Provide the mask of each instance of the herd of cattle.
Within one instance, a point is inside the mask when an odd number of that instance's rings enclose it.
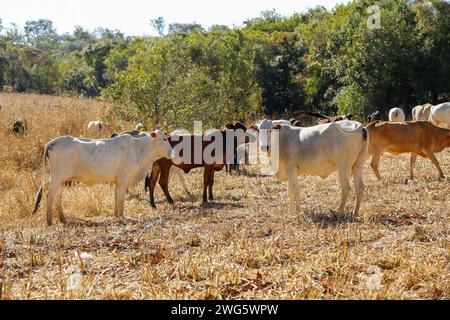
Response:
[[[223,151],[216,153],[213,162],[203,160],[203,152],[210,148],[213,140],[206,137],[177,132],[167,135],[157,130],[150,133],[144,132],[145,126],[140,124],[132,131],[114,135],[107,139],[89,139],[66,136],[55,139],[45,146],[43,160],[43,175],[33,212],[37,212],[43,195],[45,167],[48,159],[51,175],[47,197],[47,223],[52,226],[52,209],[55,204],[61,223],[65,222],[61,201],[63,187],[69,182],[79,182],[89,185],[101,183],[113,184],[115,188],[114,198],[115,202],[114,217],[124,218],[124,203],[127,190],[144,179],[146,188],[150,193],[150,204],[155,207],[154,190],[158,182],[170,204],[174,203],[169,191],[169,182],[173,174],[177,175],[185,191],[189,193],[183,175],[195,168],[204,168],[203,201],[213,200],[214,174],[230,164],[236,165],[236,155],[240,149],[245,151],[250,143],[256,143],[259,153],[270,154],[275,149],[278,154],[278,168],[275,174],[280,182],[288,182],[288,193],[291,211],[300,212],[300,201],[298,175],[313,175],[325,178],[337,171],[341,188],[341,199],[338,210],[343,213],[351,189],[350,180],[353,176],[356,199],[353,215],[358,215],[364,192],[363,171],[365,161],[372,156],[371,167],[380,180],[379,164],[382,154],[386,152],[396,154],[411,153],[410,178],[414,178],[413,171],[418,155],[430,159],[438,171],[440,179],[445,177],[435,154],[450,146],[450,102],[435,106],[427,105],[415,107],[412,114],[413,121],[406,121],[403,110],[395,108],[389,114],[389,122],[376,119],[379,113],[370,114],[367,125],[351,120],[351,115],[329,118],[320,114],[299,110],[296,115],[317,117],[321,119],[319,125],[302,128],[300,120],[262,120],[249,127],[240,122],[228,125],[218,133],[222,139]],[[189,141],[191,158],[174,159],[174,150],[183,139]],[[226,147],[230,144],[229,131],[246,133],[244,139],[234,139],[232,157],[227,157]],[[100,136],[105,126],[100,120],[88,124],[88,132]],[[193,147],[197,138],[200,138],[200,148]],[[278,140],[270,139],[275,132]],[[239,163],[246,164],[247,156]]]

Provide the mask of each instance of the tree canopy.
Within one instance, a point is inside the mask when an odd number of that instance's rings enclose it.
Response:
[[[374,8],[373,2],[365,0],[355,1],[345,5],[338,5],[332,10],[318,7],[288,16],[283,16],[274,11],[265,11],[258,17],[247,20],[242,27],[212,26],[207,30],[197,23],[167,23],[162,16],[149,21],[149,27],[156,31],[158,37],[126,37],[120,31],[100,28],[90,32],[78,26],[71,34],[58,34],[49,20],[28,21],[22,31],[15,25],[5,26],[0,18],[0,87],[22,92],[30,91],[49,94],[75,94],[111,100],[111,116],[169,129],[178,126],[190,126],[193,120],[201,120],[209,126],[219,126],[228,121],[253,119],[256,115],[279,116],[291,116],[296,109],[303,108],[331,115],[351,113],[363,120],[368,113],[378,110],[385,116],[391,107],[403,107],[408,113],[416,104],[436,103],[450,100],[450,3],[443,0],[380,0]]]

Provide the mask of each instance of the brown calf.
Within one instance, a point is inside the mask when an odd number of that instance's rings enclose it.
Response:
[[[450,130],[437,127],[426,121],[416,121],[401,123],[394,123],[390,122],[376,121],[367,125],[370,137],[370,146],[369,151],[372,156],[371,166],[378,179],[381,180],[381,176],[378,169],[381,156],[386,152],[394,154],[411,153],[410,170],[410,179],[414,178],[413,172],[418,155],[422,157],[430,159],[438,170],[440,178],[444,178],[444,174],[434,154],[443,151],[446,147],[450,147]]]
[[[223,139],[223,159],[220,163],[206,164],[203,158],[203,152],[207,146],[213,142],[211,141],[202,141],[202,163],[195,163],[194,158],[194,142],[195,136],[190,134],[191,150],[191,160],[189,164],[182,163],[180,164],[176,164],[171,160],[164,158],[154,162],[151,175],[146,180],[146,189],[148,189],[150,194],[150,205],[155,208],[154,191],[157,183],[159,179],[159,184],[163,191],[169,203],[173,204],[174,202],[168,190],[170,167],[175,166],[181,169],[186,173],[189,173],[192,169],[204,167],[203,203],[207,203],[209,194],[209,200],[214,200],[213,191],[212,191],[214,183],[214,175],[216,171],[221,171],[227,162],[226,155],[226,145],[227,139],[226,131],[221,131]],[[236,122],[235,124],[226,126],[227,129],[232,130],[237,130],[241,129],[246,133],[247,129],[241,122]],[[169,142],[173,148],[182,141],[174,141],[173,137],[168,137]],[[235,142],[234,147],[234,152],[236,152],[237,145]],[[247,136],[245,143],[249,142]]]

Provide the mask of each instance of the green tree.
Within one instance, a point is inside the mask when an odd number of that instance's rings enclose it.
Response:
[[[164,36],[164,32],[166,25],[165,26],[165,21],[163,17],[159,17],[155,19],[152,19],[151,21],[151,25],[156,32],[157,32],[160,37],[162,37]]]

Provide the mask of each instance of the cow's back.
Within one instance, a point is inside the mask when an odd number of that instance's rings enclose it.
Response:
[[[125,171],[132,172],[137,163],[137,157],[135,148],[134,139],[130,136],[124,136],[113,139],[103,140],[96,140],[77,138],[67,136],[56,139],[49,143],[48,151],[51,166],[56,175],[63,175],[69,178],[88,184],[101,182],[106,183],[113,183],[118,175]]]

